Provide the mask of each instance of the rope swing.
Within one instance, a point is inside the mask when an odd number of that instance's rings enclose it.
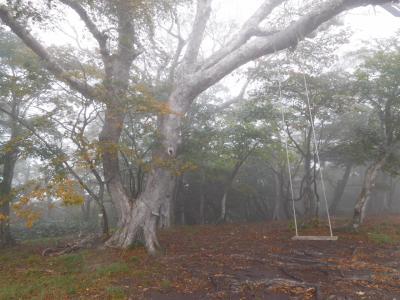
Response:
[[[304,83],[306,100],[307,100],[307,106],[311,127],[315,154],[319,168],[320,177],[323,196],[325,203],[330,235],[328,236],[303,236],[299,235],[298,230],[297,217],[294,196],[291,168],[289,156],[288,145],[288,138],[286,133],[285,135],[284,143],[285,145],[286,155],[291,193],[293,215],[294,219],[295,231],[295,236],[291,238],[294,240],[336,240],[339,238],[333,235],[331,220],[329,212],[329,208],[323,174],[321,166],[319,153],[315,130],[311,108],[311,104],[308,85],[304,71],[302,73]],[[281,104],[281,115],[283,124],[285,124],[285,114],[283,102],[282,91],[282,86],[280,75],[278,80],[279,92],[279,100]]]

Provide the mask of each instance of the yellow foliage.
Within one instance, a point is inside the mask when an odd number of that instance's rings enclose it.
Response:
[[[41,201],[46,199],[51,196],[59,198],[64,205],[81,205],[84,201],[84,196],[79,191],[77,182],[73,180],[60,176],[56,176],[46,187],[41,187],[35,186],[32,190],[27,192],[19,197],[18,201],[13,204],[12,207],[17,217],[23,219],[26,223],[26,225],[29,229],[41,216],[39,212],[35,211],[31,200]]]
[[[12,207],[17,217],[22,219],[25,221],[26,227],[31,228],[36,221],[41,217],[40,213],[34,210],[30,204],[32,199],[39,200],[43,200],[47,192],[47,188],[35,187],[32,191],[28,192],[20,197],[16,203],[14,203]]]
[[[143,95],[144,99],[144,101],[136,106],[136,111],[140,113],[154,113],[162,115],[171,114],[177,114],[177,112],[175,112],[169,107],[168,103],[157,100],[152,94],[150,90],[144,85],[138,85],[136,88],[138,92],[139,92]]]
[[[80,205],[84,203],[84,196],[80,193],[76,190],[77,184],[78,183],[70,179],[65,179],[57,184],[55,187],[55,191],[54,192],[55,196],[56,196],[62,200],[64,205]]]
[[[27,228],[31,228],[35,222],[39,219],[41,215],[39,212],[35,211],[30,207],[25,207],[21,209],[15,209],[15,212],[16,216],[24,220]]]
[[[1,213],[0,214],[0,222],[2,222],[7,221],[9,217]]]
[[[7,142],[2,148],[2,150],[6,153],[11,153],[15,151],[17,147],[27,139],[28,135],[22,135],[22,134],[16,137],[15,137]]]

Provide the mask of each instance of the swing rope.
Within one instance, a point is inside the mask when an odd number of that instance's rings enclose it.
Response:
[[[304,71],[302,70],[302,74],[304,83],[306,100],[307,100],[307,106],[311,125],[313,142],[315,154],[319,168],[321,183],[326,210],[330,234],[330,238],[334,238],[333,233],[330,215],[328,202],[326,194],[326,190],[323,173],[321,165],[320,158],[316,136],[313,115],[311,109],[311,103],[308,85],[306,77]],[[288,137],[285,133],[284,145],[285,143],[286,156],[291,193],[292,203],[292,207],[294,219],[295,231],[295,237],[299,237],[298,232],[297,216],[296,212],[293,186],[291,168],[289,156],[288,143]],[[285,112],[283,103],[281,76],[280,78],[280,72],[278,73],[279,79],[278,78],[279,96],[279,100],[281,104],[281,114],[283,125],[284,127],[286,123],[285,120]]]
[[[291,168],[289,156],[288,143],[288,137],[286,133],[285,136],[284,142],[285,146],[286,154],[287,165],[289,178],[290,190],[291,190],[292,206],[294,219],[295,231],[295,235],[298,236],[298,232],[297,219],[295,207],[294,194],[292,179]],[[279,87],[279,102],[282,104],[282,92],[280,74],[279,75],[278,83]],[[281,111],[282,123],[284,127],[286,123],[285,120],[285,115],[284,106],[285,105],[281,105]]]
[[[314,121],[311,109],[309,91],[307,82],[306,77],[304,72],[302,72],[304,82],[306,98],[307,100],[307,104],[309,115],[312,131],[313,140],[314,144],[314,149],[317,160],[317,162],[319,166],[319,172],[321,181],[321,185],[326,208],[326,212],[329,226],[330,234],[331,237],[333,237],[333,233],[332,229],[331,220],[329,212],[329,207],[327,198],[326,194],[326,190],[324,180],[322,168],[320,160],[318,145],[316,137],[314,122]]]

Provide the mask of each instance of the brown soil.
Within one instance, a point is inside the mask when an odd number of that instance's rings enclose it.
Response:
[[[400,218],[391,217],[391,222],[383,225],[376,221],[370,221],[361,233],[335,232],[339,237],[339,241],[291,241],[292,232],[281,223],[247,224],[237,224],[218,226],[209,226],[175,229],[162,234],[161,240],[167,251],[160,261],[167,271],[168,279],[171,283],[170,291],[151,291],[144,295],[149,299],[394,299],[400,296],[400,244],[396,239],[400,233]],[[309,235],[326,234],[327,228],[322,225],[311,229],[303,230],[302,234]],[[375,232],[372,240],[369,232]]]
[[[0,299],[158,299],[162,300],[197,299],[364,299],[400,299],[400,216],[386,216],[382,222],[382,217],[369,220],[359,233],[336,229],[335,234],[339,236],[339,241],[291,241],[293,232],[284,221],[253,224],[236,224],[176,227],[160,233],[160,240],[165,253],[157,257],[149,257],[141,246],[124,251],[104,248],[79,251],[59,257],[44,257],[40,255],[47,245],[21,245],[0,254]],[[300,231],[304,235],[326,235],[329,229],[324,225],[314,225]]]

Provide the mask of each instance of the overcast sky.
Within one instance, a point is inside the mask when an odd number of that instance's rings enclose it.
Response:
[[[360,39],[383,38],[392,36],[396,31],[400,30],[400,18],[393,16],[379,6],[372,7],[372,6],[365,7],[354,9],[344,14],[346,24],[351,26],[355,34],[354,39]],[[226,17],[236,20],[243,20],[256,10],[262,1],[263,0],[213,0],[215,1],[214,5],[218,8],[222,8]]]

